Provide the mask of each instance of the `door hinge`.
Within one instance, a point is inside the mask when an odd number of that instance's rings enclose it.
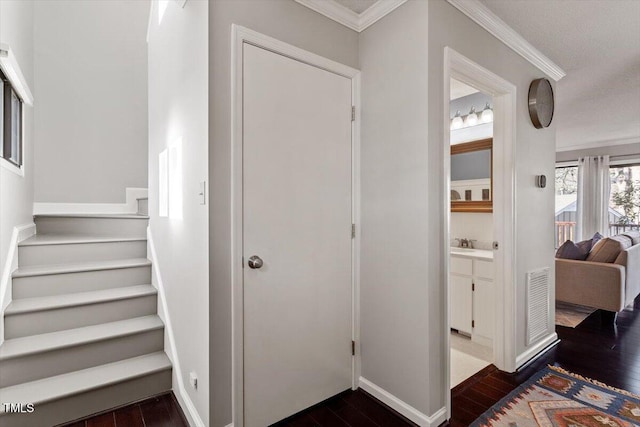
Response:
[[[355,341],[352,341],[351,346],[352,355],[355,355]]]
[[[355,238],[356,234],[356,228],[355,224],[352,224],[351,229],[351,235],[352,239]]]
[[[472,283],[472,291],[475,291],[475,283]]]
[[[475,320],[472,320],[472,328],[475,328]]]
[[[355,121],[356,115],[356,110],[355,106],[352,106],[351,111],[351,120],[352,122]]]
[[[242,264],[242,268],[244,268],[244,257],[242,257],[241,262]]]

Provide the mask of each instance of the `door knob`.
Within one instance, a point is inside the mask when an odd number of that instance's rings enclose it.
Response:
[[[259,256],[253,255],[255,256],[251,256],[248,260],[248,266],[252,269],[258,269],[262,267],[263,265],[263,261]]]

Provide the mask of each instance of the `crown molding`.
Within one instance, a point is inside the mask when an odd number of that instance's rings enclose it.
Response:
[[[357,32],[361,32],[406,2],[408,0],[380,0],[376,3],[360,14],[358,14],[342,5],[332,0],[295,0],[296,2],[313,10]]]
[[[510,48],[550,77],[557,82],[566,75],[565,71],[532,45],[487,7],[478,0],[446,0],[453,6],[459,10]]]

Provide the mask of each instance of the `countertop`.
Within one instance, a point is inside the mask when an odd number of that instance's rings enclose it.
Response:
[[[450,251],[451,256],[489,261],[493,261],[493,251],[489,250],[452,247],[451,246]]]

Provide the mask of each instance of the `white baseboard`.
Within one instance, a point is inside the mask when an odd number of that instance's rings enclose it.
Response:
[[[172,362],[173,366],[173,389],[177,400],[186,416],[190,426],[201,427],[205,427],[204,423],[187,392],[185,387],[180,363],[175,342],[171,320],[169,313],[164,286],[156,252],[150,228],[147,228],[148,257],[151,261],[155,279],[154,285],[158,291],[158,315],[163,320],[165,327],[165,352]]]
[[[360,376],[359,385],[363,390],[415,423],[422,427],[436,427],[446,421],[446,409],[444,406],[430,416],[423,413],[398,398],[385,390],[364,378]]]
[[[520,368],[524,364],[546,348],[558,340],[557,333],[553,332],[538,342],[516,357],[516,369]]]
[[[19,243],[36,234],[36,225],[32,223],[14,226],[7,253],[7,258],[0,277],[0,345],[4,340],[4,315],[3,317],[4,310],[9,304],[12,298],[11,291],[11,276],[18,266],[18,252],[17,247]]]
[[[132,214],[137,212],[137,199],[147,197],[148,195],[148,188],[126,188],[126,203],[54,203],[34,202],[34,215],[43,214]]]

